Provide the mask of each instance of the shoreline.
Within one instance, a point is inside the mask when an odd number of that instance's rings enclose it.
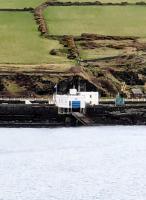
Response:
[[[127,105],[123,106],[107,105],[92,106],[86,108],[85,114],[80,114],[77,112],[66,114],[59,114],[57,106],[38,104],[34,105],[16,104],[0,104],[0,127],[17,127],[22,128],[20,127],[31,128],[44,128],[51,127],[49,128],[64,127],[79,127],[83,126],[88,127],[100,126],[123,125],[146,125],[146,105]]]

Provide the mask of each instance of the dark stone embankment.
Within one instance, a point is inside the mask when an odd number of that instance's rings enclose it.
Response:
[[[60,115],[59,116],[57,107],[45,104],[43,105],[38,104],[34,105],[16,104],[1,104],[0,107],[0,127],[53,127],[76,126],[80,126],[82,125],[74,116],[65,114],[64,115]],[[88,107],[86,110],[86,116],[90,119],[92,123],[91,125],[98,125],[146,125],[146,105],[128,105],[120,107],[112,105],[99,105],[101,106],[92,107]]]
[[[146,125],[146,105],[140,105],[136,104],[138,105],[133,105],[119,106],[109,105],[93,107],[87,108],[87,114],[94,122],[94,124],[99,125]]]
[[[0,107],[0,126],[3,127],[48,127],[65,126],[65,117],[63,116],[58,115],[58,111],[56,107],[55,106],[41,105],[34,105],[16,104],[1,104]]]

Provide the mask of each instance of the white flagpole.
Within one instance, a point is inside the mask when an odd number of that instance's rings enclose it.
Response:
[[[56,105],[57,92],[57,84],[54,86],[55,90],[55,95],[54,93],[53,98],[54,100]]]
[[[55,89],[56,87],[56,96],[58,92],[58,87],[56,83]]]

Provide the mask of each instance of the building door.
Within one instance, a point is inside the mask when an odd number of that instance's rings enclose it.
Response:
[[[80,112],[81,102],[79,101],[72,101],[72,112]]]

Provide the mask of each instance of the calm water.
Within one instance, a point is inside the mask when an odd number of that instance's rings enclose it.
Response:
[[[146,200],[146,127],[116,127],[77,128],[47,129],[0,129],[0,200]]]

